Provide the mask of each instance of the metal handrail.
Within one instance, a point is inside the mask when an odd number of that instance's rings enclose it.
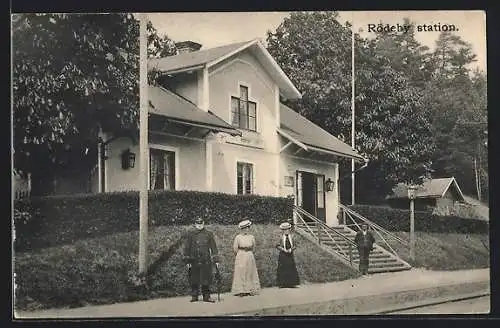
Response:
[[[343,254],[345,259],[350,259],[350,258],[342,249],[330,234],[329,232],[324,230],[325,229],[316,223],[318,222],[313,222],[314,226],[316,226],[318,230],[317,237],[318,239],[318,243],[321,244],[321,238],[319,229],[323,228],[323,230],[327,235],[334,243],[334,244],[338,249],[341,254],[342,256]],[[310,224],[305,221],[301,213],[297,213],[298,216],[307,228],[311,235],[316,235],[312,229],[310,228]]]
[[[390,237],[404,245],[404,246],[409,247],[409,242],[404,240],[375,223],[366,218],[360,214],[345,206],[341,204],[338,205],[341,209],[349,214],[353,215],[368,224],[370,227],[375,228],[379,230]],[[355,225],[359,227],[359,225],[351,218]]]
[[[334,251],[346,260],[352,265],[352,247],[356,245],[352,240],[335,230],[328,226],[317,218],[312,215],[306,211],[299,207],[294,206],[294,210],[298,217],[307,228],[312,236],[316,235],[311,229],[308,222],[304,221],[303,215],[311,219],[318,230],[317,232],[318,242],[321,243],[320,233],[320,229],[325,233],[334,244],[338,250],[332,249]],[[346,254],[338,244],[337,242],[331,234],[331,232],[348,242],[349,246],[349,254]]]
[[[349,209],[346,210],[346,207],[341,205],[341,207],[347,215],[348,217],[354,224],[356,226],[360,229],[359,224],[354,220],[353,216],[354,216],[360,219],[369,225],[380,238],[391,253],[398,258],[401,258],[398,254],[391,246],[380,232],[385,233],[391,237],[398,238],[400,238],[392,234],[378,225],[374,223],[355,212]],[[401,242],[405,245],[404,241],[400,240],[400,242]],[[344,214],[344,220],[346,219]],[[345,221],[344,224],[346,223]]]
[[[350,239],[344,235],[334,229],[333,229],[320,220],[301,208],[296,206],[294,206],[294,210],[295,210],[301,214],[303,214],[316,223],[334,233],[350,243],[351,244],[356,245],[355,242]]]

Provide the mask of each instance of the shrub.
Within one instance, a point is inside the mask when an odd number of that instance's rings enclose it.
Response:
[[[190,291],[185,264],[183,260],[182,248],[183,235],[192,227],[186,226],[163,226],[151,228],[148,239],[148,288],[137,288],[133,281],[138,268],[137,258],[138,250],[138,232],[121,233],[79,241],[73,244],[41,249],[36,251],[21,253],[15,257],[16,309],[23,310],[28,309],[73,306],[84,306],[88,304],[106,304],[155,298],[188,295]],[[297,245],[296,260],[302,284],[343,280],[359,276],[356,270],[346,266],[297,234]],[[262,288],[276,286],[276,271],[278,252],[274,246],[280,235],[279,226],[275,224],[252,225],[251,230],[257,241],[255,255]],[[234,236],[240,232],[237,226],[210,224],[207,229],[213,231],[219,252],[222,276],[221,292],[229,292],[232,284],[235,257],[232,247]],[[215,283],[211,288],[214,293],[218,290]]]
[[[455,233],[489,233],[489,225],[487,221],[459,217],[457,216],[441,216],[435,215],[430,211],[415,211],[415,230],[419,231],[428,232]],[[353,210],[364,216],[370,220],[391,231],[410,231],[409,210],[397,209],[384,206],[362,205],[349,206]]]
[[[117,192],[109,193],[43,197],[18,200],[15,205],[15,209],[20,213],[29,213],[30,220],[18,219],[15,225],[16,233],[15,248],[19,251],[72,243],[79,239],[95,237],[120,232],[126,232],[138,230],[139,224],[139,205],[138,192]],[[156,225],[189,224],[198,216],[207,219],[210,223],[229,224],[235,224],[240,221],[243,215],[255,223],[278,223],[291,217],[292,213],[293,198],[268,197],[253,195],[235,195],[188,191],[150,191],[149,196],[149,223],[152,227]]]

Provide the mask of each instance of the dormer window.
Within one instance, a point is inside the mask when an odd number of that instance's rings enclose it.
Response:
[[[247,130],[256,131],[256,103],[248,100],[248,87],[240,86],[240,97],[231,97],[231,124],[236,127]]]

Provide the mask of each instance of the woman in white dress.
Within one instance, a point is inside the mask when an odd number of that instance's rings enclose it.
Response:
[[[249,233],[249,229],[252,223],[248,220],[245,220],[239,223],[239,227],[242,232],[235,237],[233,245],[233,249],[236,255],[235,260],[234,273],[232,287],[232,294],[243,297],[258,294],[260,290],[260,283],[255,258],[253,252],[255,248],[255,237]]]

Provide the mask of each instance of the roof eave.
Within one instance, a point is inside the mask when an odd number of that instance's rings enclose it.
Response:
[[[197,65],[189,66],[173,70],[158,70],[157,67],[154,67],[155,70],[156,69],[162,74],[167,75],[172,74],[186,73],[184,72],[196,71],[201,70],[205,68],[206,64],[199,64],[201,65]],[[154,68],[149,68],[149,69],[153,69]]]
[[[283,96],[289,99],[301,99],[302,95],[292,82],[279,65],[263,45],[259,40],[255,40],[259,48],[264,54],[266,58],[270,61],[272,65],[276,70],[281,78],[282,78],[285,85],[284,91],[289,88],[288,92],[283,92]]]
[[[308,144],[303,143],[293,137],[281,129],[277,129],[277,132],[281,135],[286,138],[290,141],[306,151],[313,151],[336,156],[354,159],[360,161],[366,162],[368,160],[361,156],[357,156],[336,151],[332,150],[325,149]]]
[[[258,39],[253,39],[255,40],[250,41],[242,46],[225,55],[218,58],[206,64],[206,67],[209,68],[214,66],[225,60],[246,49],[253,45],[257,45],[258,49],[263,53],[266,58],[271,64],[278,74],[281,81],[277,81],[281,84],[280,90],[280,94],[284,97],[291,100],[294,99],[301,99],[302,95],[271,55]]]
[[[241,131],[238,130],[231,127],[225,127],[213,124],[210,124],[185,120],[181,120],[176,118],[169,117],[168,115],[157,113],[151,113],[149,114],[160,116],[174,123],[182,124],[212,130],[214,131],[227,133],[233,136],[240,136],[242,135]]]
[[[307,151],[308,151],[309,148],[303,143],[302,143],[281,129],[279,127],[277,130],[278,133],[301,148]]]
[[[210,68],[225,60],[242,51],[246,49],[252,45],[257,41],[256,39],[246,43],[240,47],[216,59],[210,62],[206,63],[206,67],[209,68]]]
[[[325,149],[318,147],[310,145],[307,145],[311,150],[341,157],[353,159],[357,160],[361,162],[367,162],[368,160],[360,155],[354,155],[327,149]]]
[[[444,195],[451,185],[452,183],[455,186],[458,191],[459,195],[460,196],[462,201],[465,201],[465,198],[455,178],[453,177],[452,177],[450,182],[447,187],[444,191],[442,195],[444,198]]]

